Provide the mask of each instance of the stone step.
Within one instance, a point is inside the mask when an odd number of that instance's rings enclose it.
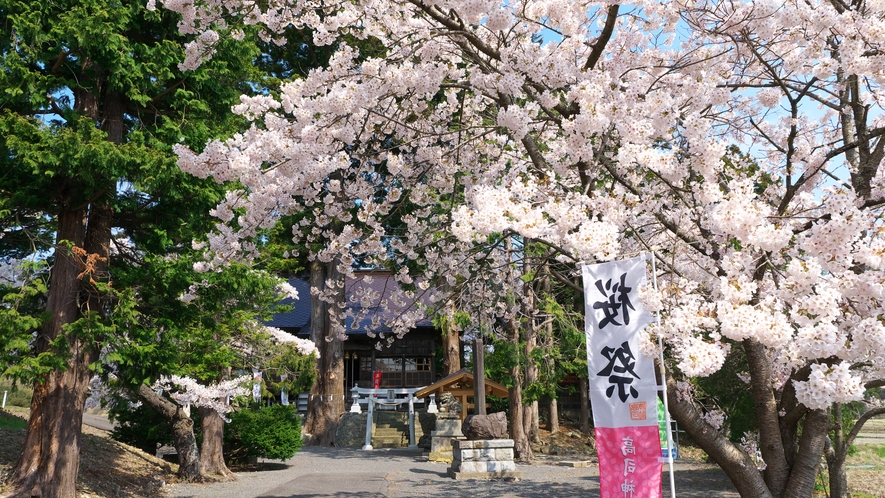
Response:
[[[408,424],[388,423],[376,423],[373,427],[380,428],[388,428],[403,429],[408,430],[409,426]],[[416,430],[418,427],[416,425]]]
[[[407,447],[409,442],[407,435],[405,438],[401,437],[373,436],[372,443],[373,448],[396,448]]]
[[[407,425],[397,425],[381,424],[377,424],[373,426],[375,431],[380,430],[394,430],[408,432],[410,427]],[[415,429],[416,433],[422,433],[424,432],[420,426],[416,424]]]
[[[407,441],[409,437],[408,433],[373,433],[373,439],[377,438],[386,439],[399,439]],[[418,439],[416,436],[416,440]]]
[[[381,428],[377,427],[373,429],[373,434],[386,434],[390,435],[397,434],[409,434],[409,428]],[[418,434],[418,432],[415,433]]]

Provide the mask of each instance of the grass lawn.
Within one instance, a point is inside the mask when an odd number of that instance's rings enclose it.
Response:
[[[852,498],[885,498],[885,444],[859,444],[852,447],[846,463],[848,478],[848,486]],[[820,497],[828,496],[828,480],[827,469],[822,464],[818,477],[815,496]]]
[[[0,412],[0,428],[12,430],[21,429],[25,429],[28,423],[20,416],[22,415],[17,416],[9,410],[3,409]]]

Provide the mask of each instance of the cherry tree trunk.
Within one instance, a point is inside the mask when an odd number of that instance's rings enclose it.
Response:
[[[679,427],[691,436],[693,441],[721,466],[732,482],[742,497],[750,497],[769,498],[775,496],[771,493],[755,463],[746,453],[735,445],[704,421],[698,408],[688,396],[680,398],[677,394],[676,382],[669,374],[666,379],[667,385],[667,394],[671,416],[679,423]]]
[[[232,480],[236,480],[235,476],[228,468],[225,463],[223,452],[224,428],[224,418],[215,410],[210,408],[200,407],[199,409],[201,418],[202,440],[200,451],[200,470],[202,475],[216,475]]]
[[[159,395],[147,385],[143,384],[138,387],[137,395],[140,400],[163,416],[170,424],[173,434],[173,445],[178,453],[179,465],[178,477],[188,481],[198,481],[202,478],[200,456],[193,430],[193,421],[185,410],[175,403]]]
[[[315,259],[310,265],[311,303],[311,336],[319,352],[317,360],[317,378],[310,395],[304,431],[310,435],[309,444],[317,446],[334,446],[339,416],[345,411],[344,394],[344,381],[343,346],[333,322],[337,319],[337,303],[344,303],[344,292],[343,279],[334,261],[327,265]],[[326,298],[316,295],[317,291],[323,293]],[[327,281],[331,288],[327,290]]]
[[[699,407],[688,397],[679,398],[675,380],[668,374],[667,379],[668,398],[671,415],[678,422],[680,427],[722,468],[741,495],[747,497],[767,497],[798,498],[812,496],[815,481],[830,424],[828,413],[822,410],[811,410],[805,414],[797,449],[790,465],[786,466],[784,471],[773,476],[757,470],[756,464],[747,453],[728,440],[724,435],[703,420]],[[763,439],[759,444],[763,449],[768,442]]]
[[[829,498],[848,498],[847,479],[847,475],[845,465],[848,443],[845,438],[844,429],[842,422],[843,408],[841,403],[834,403],[832,411],[833,415],[833,424],[832,428],[833,436],[832,445],[827,438],[826,445],[825,456],[827,464],[829,487]]]
[[[16,490],[12,496],[52,498],[74,497],[79,461],[82,415],[90,377],[88,366],[95,358],[95,350],[84,346],[79,338],[71,334],[65,351],[56,351],[69,354],[65,370],[55,370],[42,375],[36,380],[31,405],[31,413],[27,428],[22,454],[8,482],[10,489]],[[86,225],[86,212],[82,210],[71,210],[59,213],[55,263],[52,267],[46,308],[50,318],[42,327],[35,345],[35,354],[51,351],[51,342],[64,334],[64,326],[77,320],[80,315],[80,283],[78,276],[82,270],[81,261],[60,243],[65,241],[82,248],[84,244]]]
[[[829,498],[847,498],[849,495],[847,486],[848,482],[845,464],[845,459],[843,455],[835,455],[832,459],[828,454],[827,460],[829,487]]]

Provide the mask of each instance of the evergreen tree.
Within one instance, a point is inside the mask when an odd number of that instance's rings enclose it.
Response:
[[[139,314],[156,314],[153,324],[174,320],[167,310],[145,308],[151,299],[135,300],[136,290],[168,294],[175,288],[159,278],[190,248],[191,240],[205,234],[212,224],[205,213],[224,196],[224,186],[180,173],[170,149],[176,142],[199,148],[211,138],[226,136],[243,127],[243,120],[229,113],[240,94],[262,90],[269,81],[252,64],[267,55],[256,43],[225,36],[215,49],[218,58],[196,71],[182,72],[184,37],[177,32],[178,15],[165,10],[149,11],[141,0],[108,3],[95,0],[63,0],[56,2],[0,1],[0,175],[0,255],[6,263],[27,257],[48,263],[49,271],[20,273],[18,280],[3,285],[3,294],[13,298],[0,309],[6,319],[0,329],[0,347],[8,375],[34,384],[35,391],[23,454],[9,481],[20,496],[74,497],[79,456],[81,419],[90,378],[100,359],[132,331],[119,328]],[[151,366],[163,362],[163,350],[140,351],[147,363],[129,355],[122,363],[132,378],[150,379]],[[160,337],[163,327],[151,331]]]

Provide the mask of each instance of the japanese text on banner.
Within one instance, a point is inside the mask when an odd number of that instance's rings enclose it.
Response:
[[[642,355],[639,342],[641,329],[653,319],[642,307],[638,295],[640,289],[645,283],[645,257],[601,264],[583,266],[585,303],[588,369],[591,401],[599,455],[601,497],[618,496],[630,498],[661,497],[660,457],[661,453],[657,422],[657,391],[653,360]]]

